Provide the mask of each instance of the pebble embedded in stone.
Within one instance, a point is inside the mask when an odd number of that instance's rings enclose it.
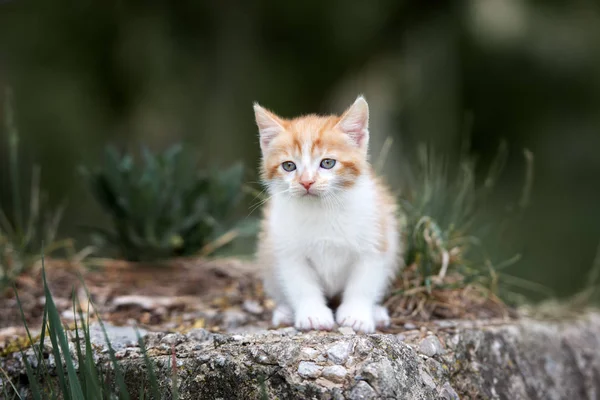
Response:
[[[316,349],[309,347],[306,347],[302,348],[300,353],[302,358],[306,358],[312,360],[318,357],[320,353]]]
[[[306,378],[315,378],[319,377],[321,373],[322,367],[313,362],[307,361],[301,361],[298,366],[298,374]]]
[[[219,356],[215,358],[214,361],[215,364],[222,367],[222,366],[226,365],[227,361],[227,360],[225,356]]]
[[[293,327],[284,327],[286,328],[281,328],[275,331],[269,331],[284,336],[294,336],[299,334],[300,332],[296,329]]]
[[[340,327],[338,328],[338,332],[344,335],[354,335],[356,334],[352,327],[348,327],[344,326],[345,327]]]
[[[327,379],[334,382],[342,382],[345,378],[347,374],[347,369],[339,365],[335,365],[333,366],[329,366],[325,367],[322,371],[322,376]]]
[[[438,354],[443,354],[443,348],[439,340],[436,336],[429,336],[420,341],[419,347],[419,351],[423,354],[427,356],[432,357]]]
[[[327,353],[330,360],[336,364],[344,364],[347,360],[352,350],[352,343],[343,341],[336,344],[328,349]]]
[[[181,343],[185,340],[185,338],[182,334],[176,333],[172,333],[165,335],[161,340],[161,344],[172,345],[177,345]]]
[[[373,399],[377,399],[380,397],[376,392],[367,382],[363,381],[359,381],[352,389],[349,396],[350,399],[363,399],[368,400]]]
[[[456,392],[448,382],[446,382],[442,387],[439,394],[440,398],[446,400],[459,400],[460,398]]]
[[[422,370],[421,369],[420,374],[424,384],[433,389],[437,388],[436,387],[436,385],[431,376],[426,372]]]

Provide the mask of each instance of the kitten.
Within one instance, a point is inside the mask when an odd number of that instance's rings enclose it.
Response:
[[[290,324],[301,330],[330,330],[335,324],[352,327],[356,331],[368,333],[389,324],[388,312],[380,303],[390,280],[396,274],[399,258],[399,236],[395,201],[385,186],[378,181],[367,159],[369,108],[364,98],[360,95],[342,116],[325,116],[309,115],[286,120],[254,103],[256,122],[259,128],[262,156],[261,175],[270,195],[262,223],[257,253],[258,262],[264,266],[264,284],[266,293],[277,302],[272,319],[273,325]],[[341,302],[334,316],[326,301],[341,295]]]

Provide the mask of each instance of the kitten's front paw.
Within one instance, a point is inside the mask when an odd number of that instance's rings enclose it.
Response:
[[[304,307],[297,310],[295,314],[295,328],[299,330],[331,330],[334,325],[334,318],[331,309],[325,305],[320,306]]]
[[[375,332],[375,322],[373,314],[373,307],[369,305],[358,305],[345,303],[347,304],[341,304],[336,313],[336,320],[339,325],[353,328],[356,332],[371,333]]]
[[[391,321],[390,320],[389,314],[387,310],[384,306],[380,305],[376,305],[374,308],[374,317],[375,323],[377,328],[384,328],[389,327]]]

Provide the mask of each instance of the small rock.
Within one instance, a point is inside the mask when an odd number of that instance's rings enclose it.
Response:
[[[259,315],[263,313],[264,309],[257,301],[253,300],[245,300],[242,307],[246,311],[252,314]]]
[[[212,336],[213,341],[217,347],[218,346],[224,345],[233,341],[234,341],[230,336],[226,335],[213,333]]]
[[[344,341],[342,341],[333,346],[328,349],[327,354],[331,361],[337,364],[344,364],[347,360],[349,356],[352,351],[352,343]]]
[[[432,378],[428,373],[423,370],[420,370],[421,379],[422,379],[425,384],[426,385],[431,388],[434,389],[436,388],[436,385]]]
[[[419,347],[419,351],[424,354],[430,357],[434,356],[436,353],[436,348],[434,344],[430,341],[426,339],[423,339],[420,344]]]
[[[413,330],[417,329],[417,326],[414,324],[409,322],[404,324],[404,329],[409,330]]]
[[[266,353],[263,349],[257,348],[251,348],[250,353],[255,362],[259,363],[264,365],[277,364],[277,356],[275,355]]]
[[[322,367],[313,362],[307,361],[300,361],[298,368],[298,374],[306,378],[318,378],[321,373]]]
[[[419,345],[419,350],[421,353],[431,357],[435,356],[437,354],[443,354],[443,348],[439,340],[436,336],[428,336],[421,341]]]
[[[347,369],[339,365],[335,365],[333,366],[328,366],[324,368],[322,372],[322,376],[327,379],[334,382],[342,382],[345,378],[347,374]]]
[[[354,400],[364,400],[375,399],[380,398],[376,392],[367,382],[363,381],[359,381],[352,389],[349,395],[349,399]]]
[[[376,365],[372,363],[363,368],[361,372],[362,377],[370,381],[375,381],[379,380],[380,370],[377,365]]]
[[[321,387],[327,389],[328,391],[339,387],[339,384],[333,382],[323,378],[321,377],[317,379],[316,378],[315,383]],[[330,397],[325,397],[328,398]]]
[[[300,353],[300,357],[305,358],[311,360],[313,360],[318,357],[320,353],[316,349],[309,347],[305,347],[303,348],[302,348]]]
[[[226,357],[221,355],[216,357],[215,356],[214,363],[217,365],[222,367],[222,366],[226,365],[227,361]]]
[[[284,336],[294,336],[298,334],[300,332],[293,327],[284,327],[286,328],[281,328],[275,331],[271,331],[271,332]]]
[[[460,336],[459,334],[455,334],[450,338],[451,339],[446,341],[446,345],[447,345],[449,349],[454,350],[456,349],[460,341]]]
[[[319,354],[317,358],[316,357],[315,361],[321,363],[325,363],[327,362],[327,358],[322,354]]]
[[[440,398],[446,400],[459,400],[460,398],[456,392],[449,383],[450,382],[446,382],[442,387],[439,393]]]
[[[428,358],[425,360],[425,364],[429,373],[433,378],[435,380],[439,382],[439,381],[443,381],[443,380],[445,376],[445,371],[441,363],[437,361],[433,358]]]
[[[205,329],[201,328],[194,328],[196,329],[191,329],[188,333],[187,331],[186,337],[190,340],[202,341],[210,339],[211,333]]]
[[[355,335],[355,332],[352,327],[348,327],[344,326],[345,327],[339,327],[337,331],[344,335]]]
[[[161,344],[165,344],[169,346],[181,344],[185,339],[185,336],[179,333],[170,333],[166,335],[161,339]]]
[[[127,347],[137,345],[138,340],[135,328],[126,326],[121,327],[112,325],[108,323],[104,323],[104,328],[109,341],[114,350],[117,351]],[[92,323],[89,327],[90,339],[92,344],[98,345],[106,348],[105,334],[101,326],[97,323]],[[148,332],[141,328],[137,328],[140,337],[144,338]]]
[[[127,356],[128,352],[127,349],[123,349],[123,350],[116,351],[114,354],[117,359],[121,359]]]

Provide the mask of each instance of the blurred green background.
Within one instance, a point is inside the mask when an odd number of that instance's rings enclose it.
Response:
[[[498,220],[523,187],[523,147],[535,154],[535,179],[530,206],[511,237],[525,258],[509,272],[548,286],[564,296],[584,285],[600,236],[600,3],[590,0],[369,1],[190,1],[43,1],[5,0],[0,2],[0,86],[10,85],[14,91],[16,116],[20,130],[23,185],[28,186],[31,165],[38,161],[42,167],[42,185],[53,203],[68,199],[67,215],[61,226],[62,234],[77,237],[81,246],[88,240],[78,226],[105,223],[75,167],[97,164],[107,143],[135,151],[142,142],[157,150],[180,141],[195,152],[202,166],[228,167],[240,159],[247,167],[246,182],[256,182],[259,149],[251,104],[256,101],[286,117],[312,112],[340,113],[362,92],[371,106],[372,151],[377,154],[387,136],[395,138],[384,172],[395,189],[402,186],[408,159],[418,142],[428,142],[450,156],[458,151],[466,113],[473,117],[470,152],[479,157],[483,171],[492,159],[501,139],[507,139],[511,154],[490,211]],[[2,131],[0,146],[0,203],[10,210],[6,131]],[[253,200],[250,196],[240,208],[239,217],[248,215]],[[251,252],[251,244],[246,243],[241,250]]]

